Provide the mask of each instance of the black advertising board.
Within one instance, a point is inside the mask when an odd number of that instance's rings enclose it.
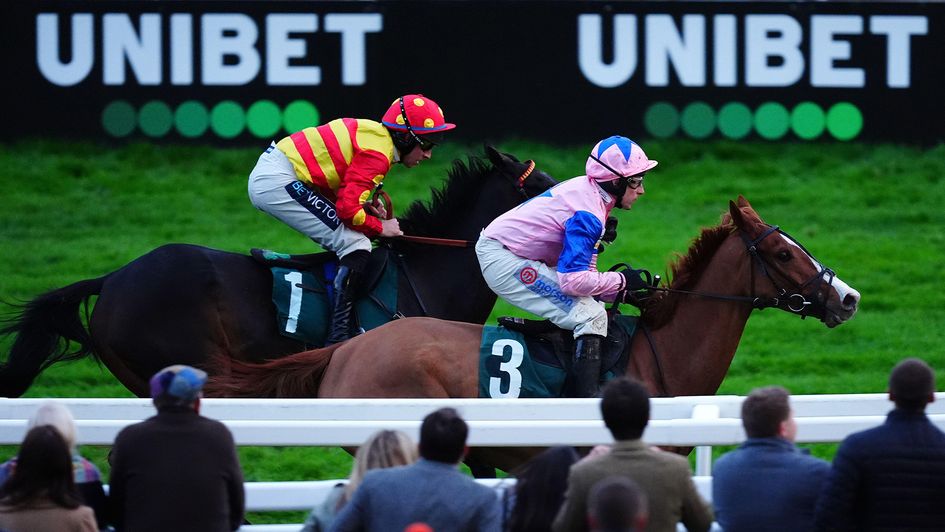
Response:
[[[581,141],[615,133],[636,137],[745,138],[780,140],[875,140],[928,144],[945,140],[945,3],[762,2],[424,1],[334,2],[296,1],[14,1],[5,3],[2,27],[7,101],[2,137],[43,136],[220,140],[249,144],[339,116],[378,119],[395,96],[418,91],[437,100],[462,137],[475,139],[517,136],[557,142]]]

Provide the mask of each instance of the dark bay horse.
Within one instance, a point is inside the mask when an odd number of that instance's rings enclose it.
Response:
[[[651,300],[642,312],[642,320],[649,334],[636,333],[629,344],[630,354],[626,372],[644,380],[654,396],[709,395],[716,393],[732,361],[749,316],[754,308],[776,307],[800,315],[820,318],[827,327],[834,327],[855,316],[860,295],[817,261],[797,242],[775,227],[765,223],[741,196],[717,227],[704,229],[686,254],[671,266],[672,280],[664,294]],[[207,387],[208,394],[223,396],[268,397],[382,398],[387,397],[447,398],[478,397],[479,353],[483,326],[426,318],[409,318],[392,322],[342,344],[309,351],[258,365],[240,365],[213,377]],[[479,451],[478,460],[509,471],[531,452],[504,449]]]
[[[17,334],[6,363],[0,369],[0,396],[20,396],[43,369],[58,361],[94,355],[134,394],[148,396],[147,379],[161,368],[177,362],[206,368],[210,358],[261,361],[302,351],[307,346],[296,340],[280,335],[271,298],[272,282],[270,271],[246,255],[181,244],[169,244],[156,249],[113,272],[99,278],[81,281],[34,298],[0,333]],[[485,158],[470,157],[468,164],[456,160],[443,189],[433,190],[431,203],[414,202],[401,219],[401,227],[407,235],[475,242],[482,228],[503,212],[553,186],[557,182],[529,161],[524,162],[487,146]],[[463,322],[484,323],[497,299],[482,279],[475,253],[471,248],[441,247],[389,240],[385,243],[401,256],[397,311],[408,316],[426,315]],[[89,326],[86,330],[80,318],[80,308],[84,303]],[[89,298],[99,296],[88,316]]]

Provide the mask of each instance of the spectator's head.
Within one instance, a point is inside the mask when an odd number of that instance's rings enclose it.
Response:
[[[567,486],[568,475],[571,466],[580,458],[572,447],[558,446],[547,449],[530,460],[516,472],[515,503],[510,518],[510,531],[550,530],[552,522],[562,503]]]
[[[753,438],[781,437],[790,441],[794,441],[796,437],[797,427],[789,401],[789,392],[779,385],[754,389],[743,402],[741,410],[742,423],[748,437]]]
[[[207,374],[199,369],[184,365],[172,365],[157,372],[150,380],[150,389],[153,402],[158,409],[174,406],[187,406],[197,408],[199,404],[199,400],[202,395],[202,388],[207,379]]]
[[[0,500],[3,504],[14,507],[26,506],[43,496],[47,497],[56,505],[67,508],[76,508],[81,503],[74,483],[71,453],[68,446],[59,431],[51,425],[40,425],[29,430],[21,445],[13,473],[0,489]]]
[[[907,358],[898,363],[891,372],[889,383],[889,398],[895,403],[897,408],[912,411],[924,411],[927,404],[934,401],[935,379],[934,370],[925,362],[917,358]]]
[[[466,449],[466,441],[468,434],[468,425],[453,408],[441,408],[426,416],[421,425],[420,434],[419,453],[421,457],[430,460],[448,463],[458,463],[464,456]]]
[[[588,516],[589,528],[594,532],[629,532],[645,530],[648,519],[648,506],[646,498],[641,488],[632,479],[622,476],[612,476],[603,479],[594,484],[588,495]]]
[[[604,387],[600,406],[604,422],[616,440],[628,440],[641,438],[649,419],[649,393],[642,383],[627,376],[610,380]]]
[[[389,430],[382,430],[375,433],[357,449],[351,474],[343,496],[339,502],[340,506],[349,499],[360,484],[367,471],[411,464],[416,461],[418,456],[417,447],[407,434],[399,431]]]
[[[57,429],[65,441],[71,452],[74,452],[77,440],[74,419],[69,409],[64,405],[60,403],[52,401],[47,401],[42,404],[32,416],[28,423],[28,430],[38,426],[49,425]]]

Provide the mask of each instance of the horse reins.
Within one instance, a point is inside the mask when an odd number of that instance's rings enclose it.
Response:
[[[470,240],[452,239],[406,235],[401,235],[398,239],[413,243],[449,247],[470,248],[475,246],[475,242]],[[537,166],[533,160],[528,160],[526,168],[520,176],[516,180],[516,186],[519,192],[527,199],[529,199],[527,192],[525,190],[525,182]],[[385,192],[380,192],[390,202],[389,198]]]

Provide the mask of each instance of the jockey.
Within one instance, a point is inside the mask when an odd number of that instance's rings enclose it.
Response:
[[[402,235],[397,218],[386,220],[386,208],[372,206],[372,197],[395,162],[411,168],[430,158],[434,147],[442,141],[443,133],[456,127],[446,122],[442,109],[432,100],[420,94],[409,94],[395,100],[383,116],[381,123],[364,119],[340,118],[317,127],[309,127],[272,143],[260,157],[249,177],[248,193],[254,206],[287,224],[338,256],[340,263],[334,282],[334,296],[331,327],[326,345],[344,341],[351,336],[350,317],[358,281],[366,266],[372,248],[370,239],[378,236],[393,237]]]
[[[548,319],[557,326],[574,331],[576,347],[573,368],[576,394],[581,397],[593,397],[598,393],[602,343],[607,334],[608,322],[605,306],[599,300],[612,301],[619,296],[627,302],[636,302],[636,292],[649,290],[649,286],[636,269],[619,272],[598,272],[596,267],[598,248],[605,230],[605,220],[614,207],[629,209],[644,192],[643,181],[645,173],[657,165],[657,161],[649,160],[640,146],[625,137],[613,136],[601,141],[594,147],[586,163],[586,174],[566,181],[498,217],[481,234],[476,250],[483,276],[491,289],[511,304]]]

